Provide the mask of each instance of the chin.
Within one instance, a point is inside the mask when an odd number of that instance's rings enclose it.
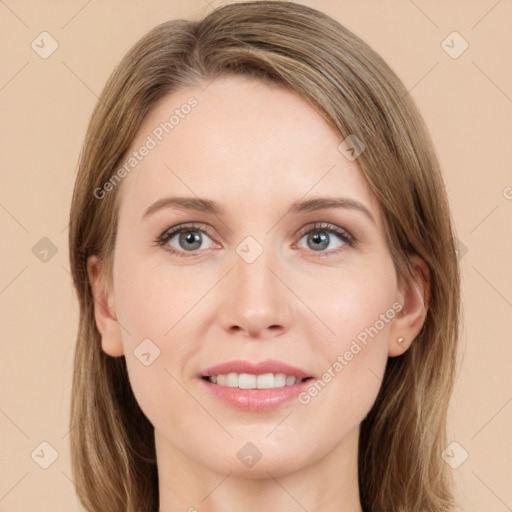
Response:
[[[221,453],[212,453],[210,460],[203,463],[212,470],[222,474],[246,478],[264,479],[269,478],[269,474],[275,477],[283,476],[294,472],[306,466],[312,462],[298,456],[302,442],[294,446],[289,445],[284,447],[267,442],[266,447],[263,435],[259,443],[252,437],[253,441],[246,441],[232,440],[230,447],[223,446]],[[231,451],[234,456],[228,456]],[[213,459],[215,463],[211,464]]]

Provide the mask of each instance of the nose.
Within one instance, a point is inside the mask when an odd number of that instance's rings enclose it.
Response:
[[[256,338],[266,338],[279,336],[288,330],[291,318],[290,303],[290,293],[279,277],[279,273],[264,251],[254,262],[248,263],[236,255],[233,269],[228,275],[224,289],[225,299],[220,301],[222,305],[218,313],[222,327],[231,334],[242,334],[247,337]]]

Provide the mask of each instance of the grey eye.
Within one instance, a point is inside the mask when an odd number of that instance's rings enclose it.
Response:
[[[182,227],[171,233],[167,234],[165,242],[172,250],[179,252],[191,252],[200,249],[206,239],[211,241],[210,237],[201,229],[188,227]],[[206,247],[202,247],[204,249],[210,248],[211,244]]]
[[[320,230],[312,230],[302,236],[301,240],[306,237],[307,248],[317,252],[319,251],[323,251],[328,248],[329,250],[333,250],[347,243],[343,241],[337,245],[328,247],[335,239],[341,240],[341,236],[334,232],[330,230],[326,229]]]

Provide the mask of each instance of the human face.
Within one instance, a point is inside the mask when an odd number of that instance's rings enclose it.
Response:
[[[168,96],[147,116],[130,148],[133,152],[152,139],[156,144],[121,183],[118,228],[113,263],[113,302],[120,329],[119,346],[103,337],[104,351],[125,356],[134,395],[161,443],[182,457],[217,472],[264,477],[269,470],[274,476],[295,471],[322,460],[358,437],[353,436],[375,401],[388,358],[388,344],[394,328],[396,307],[401,295],[378,204],[358,166],[337,148],[344,139],[305,101],[291,91],[250,78],[222,75],[209,84],[185,89]],[[283,389],[261,392],[269,401],[257,399],[259,391],[236,391],[229,387],[231,401],[220,399],[214,391],[222,387],[203,380],[206,369],[222,363],[241,360],[254,364],[271,359],[291,365],[313,378],[282,399]],[[170,197],[200,198],[216,202],[223,211],[215,213],[172,206],[156,208],[155,203]],[[344,207],[290,211],[292,203],[320,198],[346,198]],[[193,231],[156,243],[172,227],[194,223]],[[167,135],[157,130],[179,108],[180,119]],[[262,458],[251,467],[241,461],[255,445]],[[182,108],[192,96],[198,102],[191,110]],[[323,381],[316,393],[310,391],[317,380]]]

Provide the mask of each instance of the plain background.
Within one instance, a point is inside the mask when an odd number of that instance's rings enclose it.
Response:
[[[156,24],[176,17],[198,17],[221,3],[210,0],[166,1],[26,1],[0,0],[0,40],[3,49],[0,73],[1,137],[0,225],[2,234],[0,300],[2,334],[0,406],[0,511],[19,512],[30,510],[80,511],[71,476],[69,452],[69,410],[72,362],[79,309],[70,279],[67,241],[69,208],[79,152],[93,107],[110,72],[133,43]],[[510,160],[512,107],[512,0],[456,1],[389,0],[385,1],[317,1],[302,2],[330,14],[376,49],[400,77],[421,109],[432,135],[444,172],[460,247],[466,326],[463,336],[464,356],[452,402],[449,440],[459,443],[450,447],[447,460],[462,462],[455,472],[460,502],[467,512],[502,512],[512,510],[511,464],[512,398],[511,370],[512,246],[512,177]],[[51,40],[41,32],[48,32],[59,46],[47,59],[38,54],[51,48]],[[46,470],[40,466],[51,462],[53,450],[58,457]],[[466,44],[468,48],[455,59]]]

